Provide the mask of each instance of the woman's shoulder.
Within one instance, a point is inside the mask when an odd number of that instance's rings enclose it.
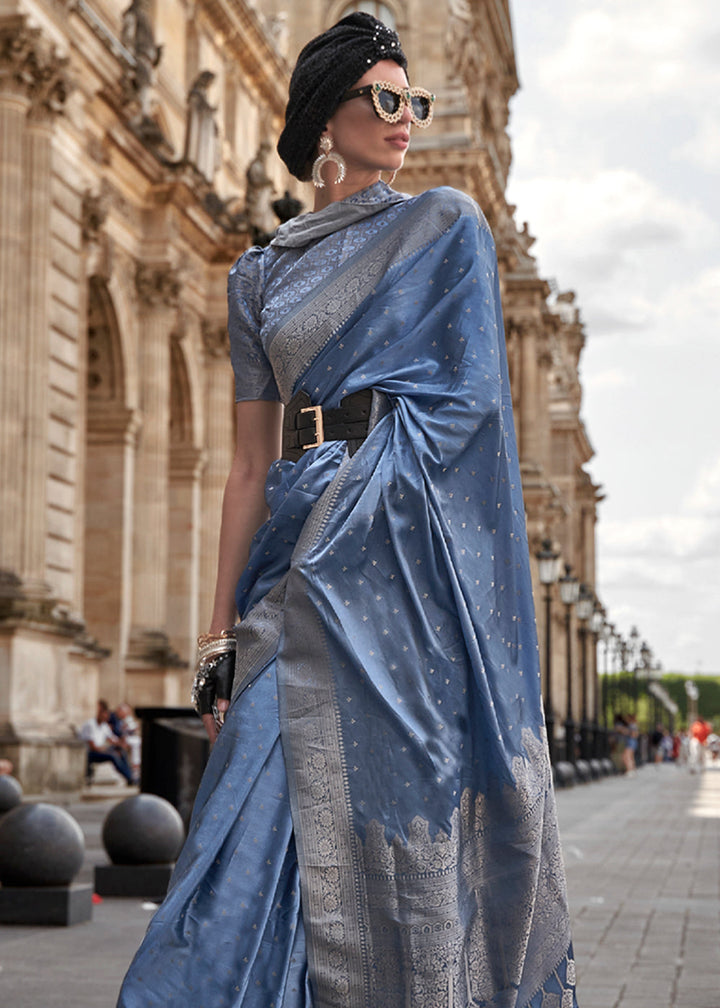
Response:
[[[462,217],[472,218],[482,225],[487,226],[484,215],[475,200],[466,193],[449,186],[441,186],[426,191],[413,198],[414,202],[425,211],[430,214],[446,217],[450,216],[456,220]]]
[[[259,246],[251,246],[238,257],[230,269],[229,274],[230,281],[254,280],[258,279],[262,274],[263,264],[263,257],[266,250]]]

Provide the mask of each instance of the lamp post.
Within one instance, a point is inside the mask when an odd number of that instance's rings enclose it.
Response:
[[[541,549],[536,553],[539,580],[545,587],[545,664],[545,693],[544,698],[546,731],[551,765],[555,763],[554,745],[555,741],[555,717],[553,704],[552,677],[552,664],[551,631],[552,627],[551,612],[552,597],[551,593],[552,585],[558,581],[558,565],[559,553],[553,550],[552,541],[546,537],[541,544]]]
[[[691,680],[685,681],[685,691],[688,699],[687,706],[687,727],[689,731],[693,723],[698,717],[698,711],[697,702],[699,698],[699,690],[696,684]]]
[[[583,760],[589,760],[592,755],[592,734],[588,713],[587,650],[587,643],[588,623],[592,615],[594,598],[592,593],[584,582],[580,586],[576,606],[576,614],[578,619],[581,656],[582,716],[580,732],[580,752]]]
[[[665,706],[668,714],[668,729],[672,737],[674,734],[674,713],[671,707],[667,706],[664,700],[662,700],[663,706]],[[659,687],[663,672],[662,664],[660,661],[656,661],[653,670],[653,679]]]
[[[610,713],[606,719],[606,727],[610,727],[611,722],[614,729],[617,701],[617,674],[618,634],[614,623],[607,624],[608,630],[605,657],[605,670],[610,676],[605,689],[607,705]]]
[[[605,732],[603,708],[601,704],[602,699],[601,686],[601,679],[598,658],[598,641],[605,625],[604,610],[596,598],[590,625],[593,643],[592,654],[593,681],[594,691],[594,707],[592,723],[593,729],[593,754],[595,758],[600,759],[606,755],[605,746]]]
[[[601,636],[603,643],[603,671],[600,700],[602,715],[602,722],[606,735],[606,741],[609,728],[608,708],[610,705],[611,697],[609,694],[609,683],[608,678],[610,666],[609,659],[611,644],[614,634],[614,625],[604,619],[601,631]]]
[[[627,680],[627,669],[628,645],[625,639],[622,635],[618,635],[617,640],[617,654],[620,660],[619,681],[619,688],[621,696],[625,696],[625,688]],[[624,711],[621,709],[619,713],[624,714]]]
[[[643,641],[640,650],[640,667],[642,671],[642,677],[645,683],[646,692],[647,690],[647,685],[650,679],[650,673],[652,661],[652,652],[646,641]],[[657,713],[656,706],[652,702],[653,698],[651,694],[648,694],[647,728],[649,735],[654,731],[657,720]]]
[[[652,712],[652,718],[651,723],[653,732],[657,730],[657,726],[664,721],[664,716],[662,716],[657,693],[659,687],[660,671],[658,666],[653,659],[652,651],[648,648],[648,658],[647,677],[650,708]]]
[[[637,648],[639,632],[636,626],[633,626],[630,631],[630,657],[632,661],[632,713],[637,719],[638,709],[638,653]]]
[[[566,642],[566,679],[567,707],[565,725],[565,757],[568,762],[574,763],[575,757],[575,726],[573,718],[572,687],[572,650],[571,627],[571,612],[579,593],[578,579],[571,575],[572,566],[566,563],[564,576],[558,580],[561,600],[565,608]]]

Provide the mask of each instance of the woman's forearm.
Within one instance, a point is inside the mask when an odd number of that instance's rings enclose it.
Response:
[[[217,633],[232,626],[237,618],[235,591],[238,579],[247,562],[252,538],[268,515],[264,493],[268,467],[279,456],[282,408],[278,403],[250,402],[239,403],[236,409],[238,431],[236,451],[224,493],[218,552],[218,563],[214,605],[209,629],[210,633]]]
[[[216,633],[233,625],[236,620],[235,590],[239,577],[247,562],[250,544],[255,533],[267,516],[267,509],[264,497],[265,477],[248,479],[233,469],[229,476],[224,493],[221,526],[219,539],[217,576],[213,612],[209,630]]]

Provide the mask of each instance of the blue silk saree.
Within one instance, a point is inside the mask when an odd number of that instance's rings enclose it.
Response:
[[[351,456],[343,442],[325,442],[295,463],[278,460],[267,477],[268,521],[257,533],[237,594],[240,616],[234,698],[200,788],[189,833],[170,886],[123,985],[120,1008],[240,1008],[574,1008],[574,975],[563,870],[544,729],[525,522],[506,364],[495,253],[489,229],[473,200],[447,187],[409,198],[379,183],[342,202],[284,224],[267,250],[251,249],[232,268],[229,283],[229,325],[238,399],[290,399],[300,389],[328,408],[358,389],[377,389],[393,404]]]

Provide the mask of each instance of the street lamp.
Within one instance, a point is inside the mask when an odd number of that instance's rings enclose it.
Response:
[[[659,665],[654,662],[653,655],[649,648],[647,677],[648,681],[648,691],[651,695],[652,720],[653,730],[657,730],[656,726],[665,720],[661,712],[660,701],[658,694],[659,682],[661,675]]]
[[[572,566],[566,563],[564,576],[558,580],[561,600],[565,608],[566,642],[566,655],[567,659],[566,676],[567,708],[565,726],[565,757],[568,762],[575,763],[574,744],[575,727],[573,717],[572,690],[572,652],[571,629],[571,610],[578,598],[579,592],[578,579],[571,575]]]
[[[617,633],[615,623],[606,623],[607,631],[605,651],[605,675],[610,677],[604,685],[605,704],[604,709],[606,713],[605,720],[606,729],[610,730],[610,725],[614,726],[617,699],[616,678]]]
[[[638,653],[637,649],[639,634],[637,627],[633,626],[630,631],[630,656],[632,660],[632,713],[637,719],[638,709]]]
[[[617,635],[616,653],[620,660],[619,678],[618,683],[619,696],[621,697],[621,704],[624,704],[625,693],[627,681],[628,653],[629,648],[625,638],[621,635]],[[620,713],[625,713],[621,709]]]
[[[598,658],[598,641],[605,627],[604,609],[596,598],[590,624],[590,629],[593,641],[592,658],[594,693],[594,709],[592,722],[593,736],[593,754],[598,760],[606,755],[605,748],[605,730],[602,723],[601,690],[601,679]]]
[[[610,658],[611,647],[614,640],[614,636],[615,628],[613,624],[605,620],[602,630],[602,638],[604,646],[603,667],[603,673],[601,695],[602,722],[606,735],[606,742],[610,723],[608,712],[608,708],[612,709],[612,700],[611,683],[608,677],[612,669]]]
[[[541,544],[541,549],[536,553],[539,580],[545,587],[545,695],[544,699],[546,731],[551,765],[555,763],[554,745],[555,735],[555,718],[553,704],[552,690],[551,607],[552,598],[551,593],[552,585],[557,582],[559,574],[558,565],[559,553],[553,550],[552,541],[547,537]]]
[[[652,652],[646,641],[643,641],[640,648],[640,667],[642,671],[642,677],[645,683],[645,688],[647,692],[647,684],[650,678],[650,672],[652,660]],[[654,730],[657,722],[657,708],[651,702],[651,695],[648,694],[647,729],[650,736]]]
[[[591,729],[588,716],[587,650],[587,642],[588,624],[593,612],[594,597],[592,592],[585,583],[580,585],[576,606],[576,613],[579,624],[579,632],[581,651],[582,718],[581,723],[581,756],[583,760],[589,760],[592,754]]]

